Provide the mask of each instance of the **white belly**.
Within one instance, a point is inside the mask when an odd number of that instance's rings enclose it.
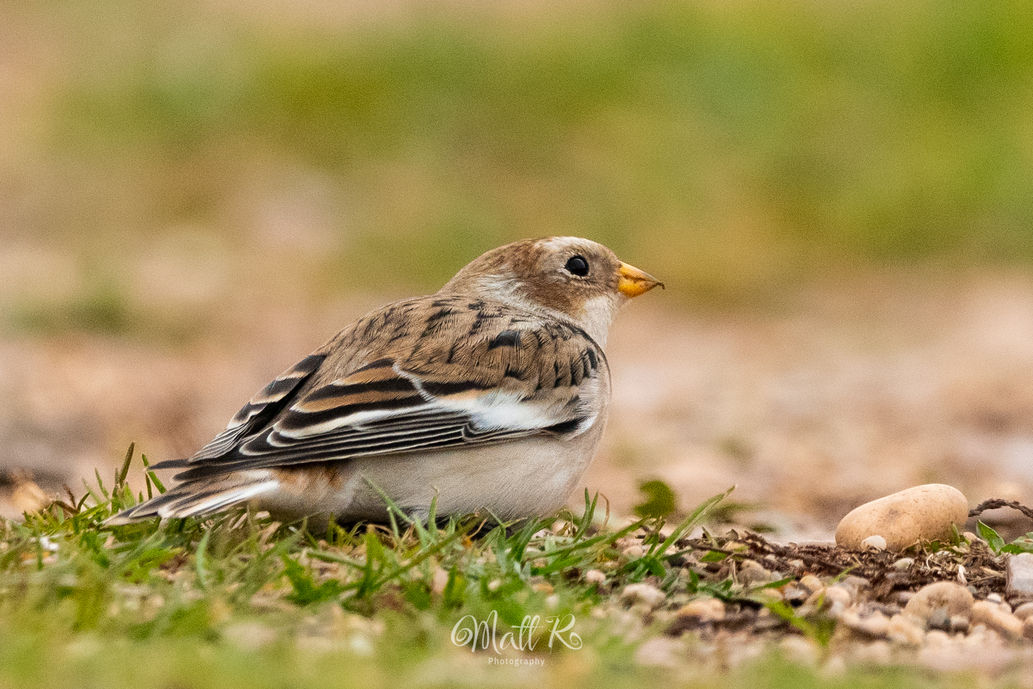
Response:
[[[364,458],[345,462],[332,468],[337,474],[330,480],[308,480],[302,466],[293,471],[297,477],[281,482],[281,488],[260,498],[259,507],[275,512],[298,516],[331,515],[344,521],[365,519],[383,522],[387,513],[381,491],[408,513],[426,518],[432,499],[437,498],[436,511],[438,516],[457,515],[486,511],[502,520],[547,515],[560,509],[582,478],[593,457],[604,425],[601,417],[586,433],[566,441],[550,436],[540,436],[458,451],[444,451]]]

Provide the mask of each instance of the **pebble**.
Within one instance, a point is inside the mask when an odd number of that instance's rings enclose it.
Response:
[[[798,605],[803,603],[809,596],[808,592],[794,586],[785,586],[782,591],[783,599],[791,605]]]
[[[877,534],[864,538],[860,543],[860,547],[863,549],[886,550],[887,546],[887,540],[882,536]]]
[[[811,594],[817,593],[822,591],[826,588],[818,577],[812,574],[805,574],[798,582],[799,586],[805,589]]]
[[[819,609],[829,604],[824,590],[819,590],[811,593],[808,598],[804,602],[803,607],[806,607],[815,609]]]
[[[913,622],[910,617],[902,614],[892,616],[889,621],[887,635],[890,641],[899,645],[914,647],[921,646],[925,636],[924,630],[918,625]]]
[[[591,569],[585,572],[584,577],[586,582],[592,584],[600,584],[604,583],[606,579],[606,575],[599,570]]]
[[[949,618],[949,629],[950,633],[955,634],[959,633],[964,634],[968,633],[970,626],[970,620],[968,616],[962,615],[956,615]]]
[[[699,598],[688,603],[678,610],[676,614],[679,617],[694,617],[699,619],[704,622],[720,620],[724,619],[726,613],[724,604],[721,600],[714,598]]]
[[[936,614],[938,623],[948,624],[951,617],[961,615],[966,616],[970,615],[974,601],[971,592],[966,588],[953,582],[945,581],[927,585],[914,594],[906,604],[904,610],[904,614],[916,619],[924,626],[932,626],[930,622]],[[943,616],[941,623],[939,613]]]
[[[962,526],[968,518],[968,502],[964,495],[954,487],[941,484],[928,484],[910,488],[859,506],[844,517],[837,527],[835,538],[838,545],[848,548],[861,549],[865,540],[877,535],[885,539],[887,550],[899,551],[922,540],[945,540],[951,536],[953,525]]]
[[[1022,553],[1018,554],[1012,554],[1007,557],[1006,567],[1007,581],[1007,591],[1009,595],[1026,596],[1033,596],[1033,553]]]
[[[1024,621],[1032,616],[1033,616],[1033,602],[1026,602],[1018,606],[1012,613],[1019,619]]]
[[[890,624],[890,619],[882,613],[877,611],[866,617],[861,618],[856,611],[851,610],[843,613],[840,618],[840,622],[851,630],[870,637],[877,638],[885,638],[889,632]]]
[[[871,587],[871,582],[866,578],[854,575],[849,575],[841,580],[840,585],[844,586],[850,591],[852,596],[858,596],[863,591]]]
[[[914,563],[914,558],[901,558],[897,560],[893,563],[893,567],[898,570],[905,571],[909,569]]]
[[[449,575],[447,571],[440,567],[436,567],[433,573],[431,587],[433,592],[437,594],[442,594],[447,586]]]
[[[774,580],[771,572],[759,564],[751,560],[744,560],[739,566],[738,576],[741,583],[748,585],[753,585],[769,583]]]
[[[1023,621],[1022,632],[1023,635],[1026,639],[1033,640],[1033,618],[1028,617]]]
[[[852,597],[850,591],[844,586],[840,584],[835,584],[825,589],[825,593],[826,599],[832,603],[838,602],[845,606],[850,604]]]
[[[665,594],[654,586],[644,583],[634,583],[626,586],[621,593],[621,600],[634,604],[639,603],[644,604],[650,607],[655,607],[663,603],[666,598]]]
[[[1009,612],[1005,611],[997,604],[981,600],[973,605],[971,619],[973,625],[982,624],[1008,638],[1016,639],[1022,636],[1024,631],[1023,622]]]
[[[950,629],[950,617],[945,608],[938,608],[932,612],[927,621],[926,625],[927,629],[946,631]]]
[[[908,591],[897,591],[892,598],[895,603],[902,607],[906,605],[914,596],[914,592]]]
[[[637,545],[632,545],[623,550],[623,554],[628,560],[641,558],[644,554],[644,550],[642,546],[635,544]]]

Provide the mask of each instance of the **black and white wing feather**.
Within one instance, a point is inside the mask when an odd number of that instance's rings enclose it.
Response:
[[[560,322],[546,322],[478,300],[438,299],[420,313],[411,302],[400,302],[361,320],[311,356],[286,371],[253,397],[232,419],[226,429],[190,459],[160,463],[155,468],[184,468],[177,480],[194,481],[241,470],[260,469],[498,442],[544,432],[572,436],[586,431],[596,420],[608,394],[608,372],[602,349],[578,327]],[[336,371],[354,366],[345,376],[331,377]],[[357,340],[368,345],[360,350],[349,343]],[[372,354],[387,354],[370,362]]]

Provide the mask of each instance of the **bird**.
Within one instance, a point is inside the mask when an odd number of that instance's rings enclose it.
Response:
[[[355,321],[255,394],[211,441],[190,458],[162,461],[151,469],[180,469],[168,491],[115,514],[105,523],[116,526],[154,518],[209,517],[244,502],[286,520],[387,521],[389,500],[415,520],[485,512],[501,522],[549,515],[559,510],[583,477],[596,452],[605,425],[612,386],[605,349],[610,322],[624,303],[664,283],[619,259],[609,248],[585,238],[557,236],[522,240],[488,251],[464,267],[436,293],[389,303]]]

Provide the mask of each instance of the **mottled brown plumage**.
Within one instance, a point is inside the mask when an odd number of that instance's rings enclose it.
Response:
[[[439,514],[487,509],[504,518],[527,516],[559,507],[590,461],[603,427],[609,395],[609,369],[603,349],[610,320],[621,303],[659,283],[620,261],[607,248],[584,239],[561,237],[522,241],[488,252],[467,265],[435,295],[397,301],[362,317],[256,394],[233,418],[226,429],[190,459],[163,463],[155,468],[180,468],[179,484],[165,494],[117,515],[112,522],[121,523],[154,516],[175,517],[207,514],[244,501],[298,516],[333,514],[344,519],[385,517],[382,491],[411,512],[424,515],[436,495]]]

